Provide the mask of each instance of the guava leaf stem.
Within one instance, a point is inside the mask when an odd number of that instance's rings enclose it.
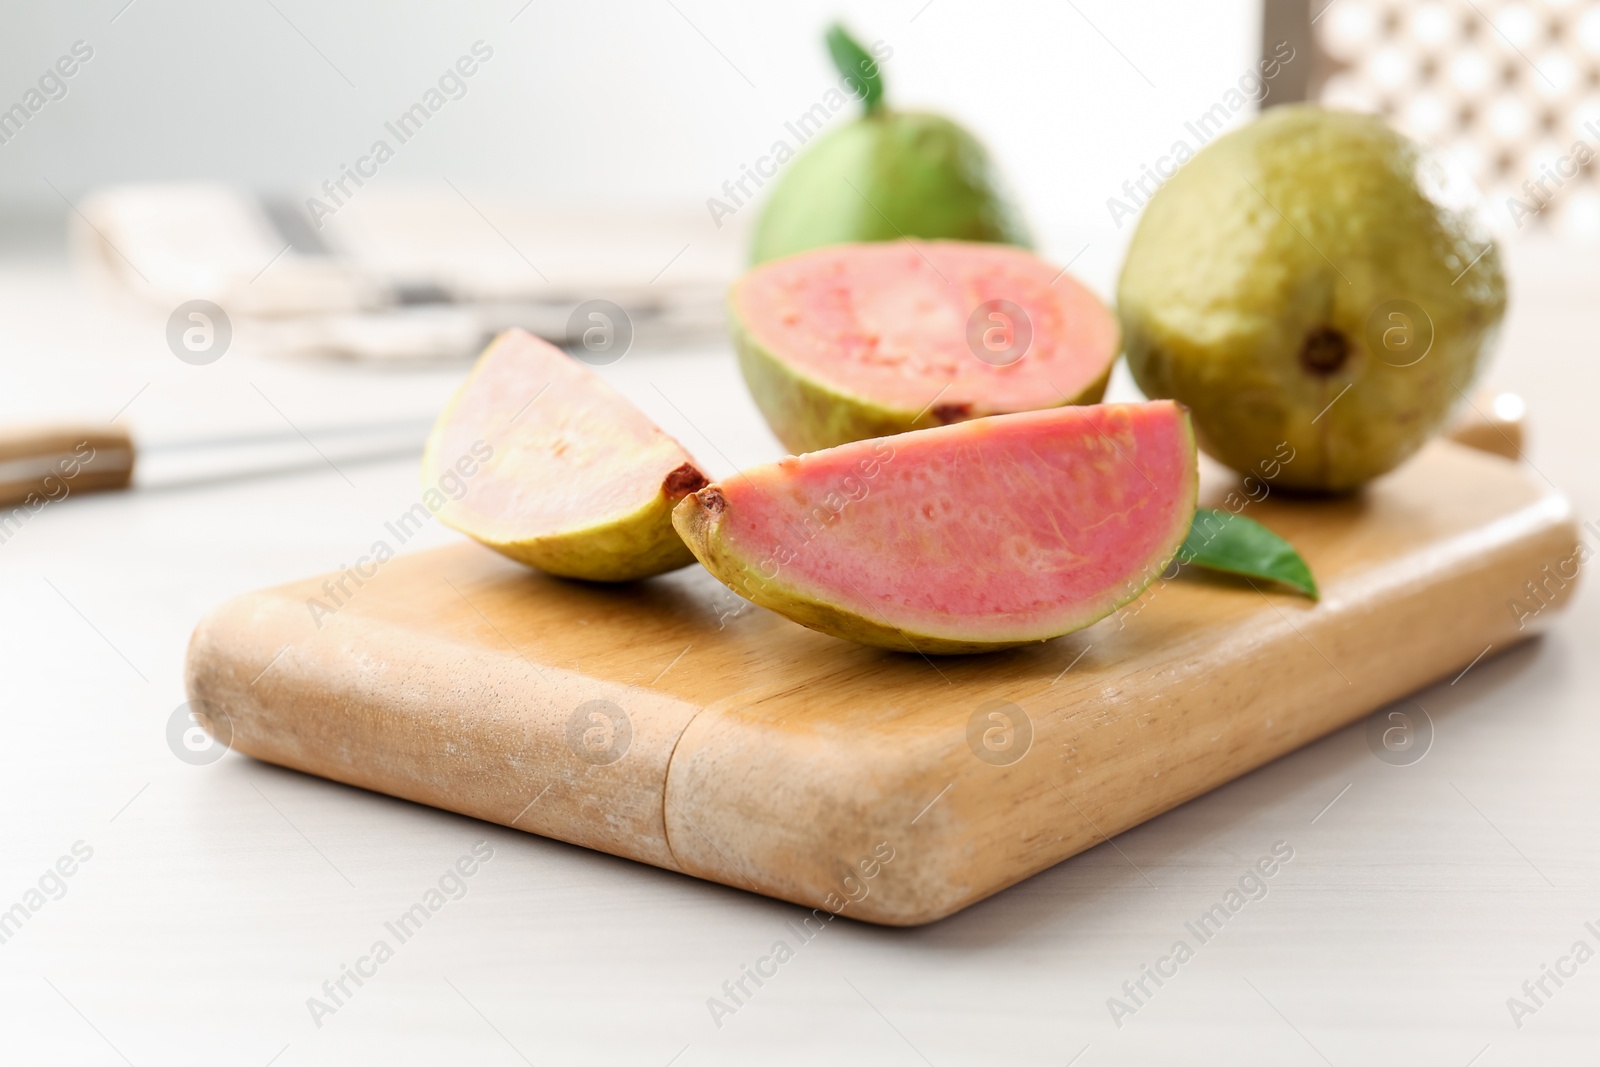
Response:
[[[865,114],[871,115],[883,106],[884,89],[878,63],[837,21],[828,28],[825,39],[831,57],[840,74],[851,90],[862,101]]]
[[[1275,581],[1294,589],[1315,601],[1319,599],[1319,592],[1310,568],[1289,542],[1257,522],[1223,510],[1198,508],[1190,531],[1178,555],[1178,561],[1215,571]]]

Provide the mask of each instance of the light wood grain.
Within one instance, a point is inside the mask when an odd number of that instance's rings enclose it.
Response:
[[[1526,406],[1521,396],[1515,393],[1485,389],[1464,401],[1443,433],[1455,442],[1510,459],[1523,460],[1527,434]]]
[[[847,645],[740,602],[697,567],[622,589],[545,578],[469,543],[389,561],[317,626],[307,600],[328,597],[320,578],[239,598],[218,609],[196,629],[187,665],[190,697],[226,714],[237,750],[275,763],[873,922],[915,925],[953,912],[1267,762],[1531,632],[1508,605],[1543,568],[1571,555],[1577,534],[1567,502],[1518,464],[1441,441],[1357,498],[1310,502],[1275,493],[1245,510],[1299,546],[1323,587],[1322,603],[1232,580],[1189,574],[1156,582],[1140,601],[1086,631],[1038,646],[985,656],[929,659]],[[600,698],[625,708],[633,734],[625,756],[605,765],[586,761],[567,738],[578,705]],[[967,740],[970,720],[993,700],[1013,703],[1032,725],[1032,746],[1015,763],[981,758]],[[1204,496],[1225,506],[1232,484],[1213,480]],[[1571,596],[1572,583],[1553,590],[1553,609]]]

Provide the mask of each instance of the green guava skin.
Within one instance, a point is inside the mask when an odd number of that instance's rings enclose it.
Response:
[[[469,530],[464,531],[505,556],[549,574],[588,581],[614,583],[634,581],[684,567],[696,560],[671,525],[672,510],[683,497],[664,492],[635,512],[600,525],[548,537],[511,541],[490,539]]]
[[[1202,449],[1242,474],[1271,475],[1273,486],[1317,492],[1347,492],[1396,467],[1435,433],[1467,391],[1493,346],[1507,301],[1500,253],[1468,204],[1447,203],[1429,155],[1374,116],[1296,105],[1280,107],[1209,144],[1153,195],[1137,227],[1118,283],[1118,311],[1130,370],[1147,396],[1177,399],[1190,406]],[[1433,344],[1419,360],[1381,349],[1389,315],[1374,313],[1391,300],[1407,300],[1423,310],[1433,326]],[[1347,345],[1342,363],[1319,371],[1306,364],[1307,338],[1331,338],[1331,330]]]
[[[972,407],[953,412],[933,404],[918,411],[895,409],[827,385],[784,363],[753,338],[743,324],[729,296],[729,331],[746,385],[769,426],[787,450],[796,455],[869,438],[882,437],[1005,412]],[[1112,370],[1109,365],[1105,373],[1074,395],[1061,401],[1062,405],[1096,404],[1102,400]]]
[[[996,171],[985,148],[973,135],[947,118],[929,113],[880,109],[818,137],[782,173],[757,221],[751,255],[752,265],[825,245],[904,238],[950,239],[1032,246],[1019,212],[1001,193]]]

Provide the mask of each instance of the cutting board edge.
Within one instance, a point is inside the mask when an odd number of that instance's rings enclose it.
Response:
[[[703,710],[657,693],[638,691],[627,702],[636,709],[632,720],[659,726],[662,710],[669,716],[646,747],[636,731],[627,753],[635,758],[597,764],[579,758],[563,744],[561,722],[529,723],[513,718],[515,707],[500,715],[497,741],[511,735],[536,768],[510,799],[485,796],[469,801],[451,789],[460,782],[447,767],[433,767],[432,781],[407,764],[406,742],[433,752],[446,752],[460,740],[451,730],[450,715],[482,709],[469,692],[444,709],[431,704],[422,715],[407,711],[394,697],[401,686],[333,689],[317,682],[337,672],[297,673],[280,668],[289,649],[274,650],[275,640],[253,643],[262,633],[283,633],[272,626],[273,613],[299,614],[299,582],[232,597],[203,616],[191,636],[185,666],[185,685],[189,703],[209,713],[203,724],[215,737],[218,710],[227,718],[227,747],[255,759],[354,787],[681,872],[668,844],[663,823],[665,766],[687,723]],[[546,665],[556,684],[513,651],[491,653],[477,648],[469,657],[474,677],[490,673],[489,688],[507,693],[516,705],[537,697],[566,708],[582,702],[559,694],[559,683],[570,682],[585,700],[594,699],[596,680]],[[297,714],[300,707],[331,704],[358,706],[369,723],[340,723],[356,735],[342,740],[362,758],[342,763],[328,752],[327,737],[313,731],[320,717]],[[445,658],[455,653],[468,663],[465,644],[444,642]],[[607,683],[605,693],[616,697],[631,688]],[[551,804],[540,793],[541,783],[552,788]],[[638,714],[642,699],[657,715]]]

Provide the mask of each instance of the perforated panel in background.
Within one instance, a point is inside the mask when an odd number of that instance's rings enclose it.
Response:
[[[1312,0],[1313,32],[1322,58],[1309,95],[1328,105],[1380,112],[1407,134],[1434,147],[1484,193],[1487,220],[1501,234],[1548,228],[1565,235],[1600,236],[1600,4],[1581,0],[1524,2],[1450,0],[1404,3],[1380,0]]]

